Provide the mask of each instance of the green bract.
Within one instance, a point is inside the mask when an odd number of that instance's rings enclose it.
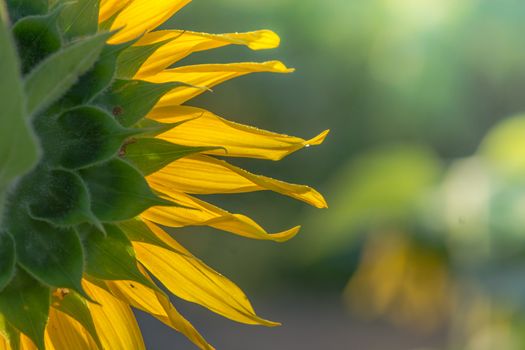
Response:
[[[157,47],[130,48],[131,43],[115,45],[105,44],[111,33],[98,30],[98,1],[0,0],[0,219],[0,331],[17,349],[18,333],[24,332],[39,348],[43,348],[43,337],[50,307],[55,307],[78,320],[99,344],[86,303],[87,296],[82,287],[81,279],[130,280],[156,288],[138,269],[129,238],[119,227],[138,224],[128,221],[153,205],[174,205],[156,195],[143,178],[179,157],[206,149],[181,146],[151,138],[172,126],[143,119],[164,93],[176,87],[179,83],[155,84],[130,79],[139,67]],[[67,289],[66,296],[57,299],[56,290]]]

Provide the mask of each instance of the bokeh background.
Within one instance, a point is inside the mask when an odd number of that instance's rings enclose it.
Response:
[[[323,146],[307,148],[279,162],[233,160],[239,166],[291,182],[311,184],[325,194],[331,208],[320,211],[271,193],[207,196],[208,200],[233,211],[247,213],[270,230],[281,230],[301,223],[304,229],[295,239],[284,244],[251,241],[203,228],[178,229],[172,233],[202,259],[238,283],[247,292],[260,315],[284,323],[280,328],[268,329],[239,325],[216,316],[194,305],[173,301],[219,350],[309,349],[422,349],[513,350],[525,349],[525,115],[525,2],[518,0],[196,0],[173,18],[168,27],[216,33],[270,28],[280,34],[283,43],[278,50],[252,52],[243,48],[232,47],[192,55],[179,64],[279,59],[298,70],[293,75],[250,75],[222,85],[190,103],[205,107],[228,119],[306,138],[331,128],[330,136]],[[140,313],[146,341],[152,349],[193,349],[183,337]]]

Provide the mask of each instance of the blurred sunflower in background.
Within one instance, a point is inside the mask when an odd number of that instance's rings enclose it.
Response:
[[[426,332],[430,332],[443,325],[447,319],[452,309],[453,303],[451,296],[454,292],[453,283],[446,260],[437,252],[432,249],[416,242],[406,234],[389,232],[378,235],[373,235],[367,239],[362,253],[361,262],[345,290],[345,299],[350,307],[364,317],[373,318],[383,316],[395,324]]]
[[[131,308],[143,310],[186,336],[201,349],[213,349],[200,334],[171,304],[168,297],[153,281],[158,280],[174,295],[238,322],[269,326],[279,325],[259,317],[242,291],[233,283],[195,257],[164,231],[161,227],[209,226],[249,238],[282,242],[297,234],[299,226],[277,233],[269,233],[249,217],[228,212],[192,195],[235,193],[269,190],[300,200],[319,208],[327,207],[321,194],[306,186],[287,183],[245,171],[217,157],[242,157],[278,160],[304,147],[322,143],[328,131],[309,140],[270,132],[232,122],[200,108],[187,106],[186,102],[224,81],[255,72],[289,73],[293,71],[279,61],[175,66],[177,62],[195,52],[231,45],[243,45],[255,50],[276,48],[280,38],[270,30],[215,35],[181,30],[155,30],[191,0],[101,0],[81,0],[74,2],[55,0],[1,0],[0,5],[0,97],[3,127],[0,133],[0,201],[3,213],[0,234],[0,349],[141,349],[145,347]]]
[[[443,162],[431,151],[419,145],[398,145],[374,149],[352,161],[332,183],[336,193],[331,200],[336,210],[321,212],[312,220],[326,228],[330,235],[316,245],[306,244],[313,252],[308,263],[328,261],[330,256],[345,256],[337,261],[346,264],[349,276],[342,299],[348,310],[368,321],[383,319],[414,334],[437,334],[444,339],[443,344],[428,349],[452,349],[485,350],[500,348],[516,350],[525,348],[523,305],[523,286],[521,282],[525,267],[524,260],[523,216],[525,209],[525,164],[524,151],[525,115],[519,114],[505,119],[489,130],[473,154]],[[355,257],[349,257],[350,247],[359,247]]]

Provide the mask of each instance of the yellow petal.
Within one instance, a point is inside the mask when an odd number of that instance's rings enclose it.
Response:
[[[128,304],[116,298],[103,289],[83,279],[83,286],[85,290],[92,299],[100,304],[89,303],[89,307],[96,329],[104,348],[114,350],[136,350],[146,349],[142,337],[134,316]]]
[[[183,334],[201,349],[206,350],[213,350],[213,347],[207,343],[194,327],[179,313],[171,303],[166,295],[140,284],[127,281],[105,281],[112,292],[112,294],[120,299],[125,301],[134,307],[150,314],[169,326],[175,329]]]
[[[127,6],[132,0],[100,0],[99,19],[99,23],[103,23],[105,21],[109,19],[113,16],[118,12]]]
[[[121,29],[107,42],[111,44],[123,43],[134,39],[145,33],[149,32],[163,23],[167,20],[183,7],[188,4],[191,0],[133,0],[117,17],[111,26],[111,30],[116,30]]]
[[[11,348],[7,340],[0,334],[0,350],[11,350]]]
[[[184,86],[176,88],[162,97],[157,106],[175,105],[181,104],[194,97],[206,91],[205,88],[210,88],[225,81],[251,73],[260,72],[288,73],[294,71],[285,66],[282,62],[276,61],[267,61],[269,62],[257,63],[248,62],[242,63],[220,64],[208,64],[184,66],[163,71],[157,74],[143,78],[143,80],[156,83],[177,82],[181,82],[195,86],[193,87]]]
[[[304,147],[318,145],[322,143],[328,134],[328,130],[309,140],[305,140],[301,138],[275,133],[236,123],[226,120],[208,111],[194,107],[182,106],[156,107],[149,113],[148,118],[165,123],[175,123],[186,120],[186,122],[159,136],[159,138],[179,144],[190,146],[220,146],[226,149],[226,153],[222,150],[216,150],[205,152],[209,154],[234,157],[243,157],[278,160]]]
[[[164,187],[191,194],[239,193],[266,190],[270,190],[308,203],[318,208],[325,208],[327,204],[321,194],[307,186],[291,184],[259,175],[255,175],[221,160],[202,155],[194,155],[177,160],[159,171],[151,175],[147,179],[149,184],[155,189],[157,184]]]
[[[279,324],[259,318],[256,314],[246,296],[233,282],[215,271],[193,256],[158,227],[150,223],[147,223],[154,233],[158,235],[161,239],[174,248],[173,251],[150,244],[139,242],[132,242],[139,261],[174,294],[185,300],[199,304],[215,312],[228,318],[242,323],[275,326]],[[183,254],[177,253],[183,250]]]
[[[20,350],[38,350],[36,346],[33,343],[25,334],[21,333],[20,334]]]
[[[277,47],[280,42],[279,36],[270,30],[263,30],[244,33],[211,34],[177,30],[166,30],[148,33],[135,44],[137,46],[149,45],[168,41],[162,47],[155,51],[141,67],[134,79],[139,79],[146,78],[159,72],[194,52],[208,50],[232,44],[239,45],[244,45],[254,50],[268,49]]]
[[[198,226],[208,226],[236,234],[244,237],[261,240],[269,240],[277,242],[283,242],[292,238],[299,232],[300,226],[278,233],[270,234],[250,218],[240,214],[232,214],[224,210],[198,199],[177,191],[160,186],[156,186],[156,189],[184,207],[153,207],[141,214],[141,218],[169,227]]]
[[[50,309],[48,325],[46,327],[45,341],[47,350],[53,350],[51,349],[62,350],[74,349],[77,350],[89,350],[98,349],[97,345],[92,339],[88,332],[83,328],[81,324],[69,316],[53,308]]]

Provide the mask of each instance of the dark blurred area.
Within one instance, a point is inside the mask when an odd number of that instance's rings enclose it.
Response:
[[[525,41],[525,2],[517,0],[268,0],[225,0],[221,1],[194,1],[173,18],[168,27],[215,33],[271,29],[280,34],[283,43],[277,50],[251,52],[245,48],[231,47],[192,55],[179,64],[214,63],[279,59],[298,70],[292,75],[251,75],[224,84],[188,104],[205,107],[228,119],[274,131],[309,138],[327,128],[332,131],[324,145],[304,149],[279,162],[234,159],[230,161],[251,171],[288,181],[312,185],[326,195],[330,209],[318,210],[268,192],[225,196],[205,196],[208,201],[232,211],[248,214],[269,230],[278,231],[302,223],[302,232],[290,242],[279,244],[251,241],[201,227],[173,231],[176,238],[199,257],[243,287],[262,316],[285,323],[279,329],[265,329],[233,324],[197,307],[173,301],[219,350],[263,349],[416,349],[525,350],[525,223],[525,114]],[[193,348],[181,337],[142,316],[146,340],[153,349]]]

